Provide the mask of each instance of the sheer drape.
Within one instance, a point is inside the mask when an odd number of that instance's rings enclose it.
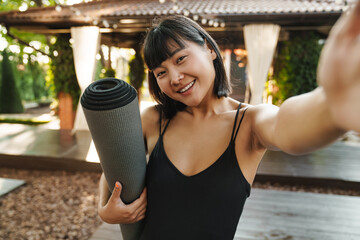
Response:
[[[73,40],[73,49],[74,59],[76,74],[80,88],[81,88],[81,94],[94,79],[94,75],[96,66],[96,55],[98,52],[100,40],[100,35],[99,28],[94,26],[89,26],[85,27],[71,27],[71,36]],[[88,130],[88,128],[82,108],[81,108],[80,103],[77,108],[76,116],[73,131],[80,130]]]
[[[268,72],[274,53],[277,44],[280,26],[271,24],[252,24],[244,26],[244,36],[246,49],[248,53],[249,80],[251,92],[251,97],[250,104],[258,104],[262,103],[262,96]]]

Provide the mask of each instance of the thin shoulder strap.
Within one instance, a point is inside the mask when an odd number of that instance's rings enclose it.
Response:
[[[159,132],[159,136],[162,136],[165,132],[170,122],[170,119],[168,120],[165,126],[163,131],[161,130],[162,120],[162,114],[160,111],[160,117]]]
[[[233,138],[233,142],[235,140],[238,133],[239,129],[244,117],[246,112],[248,108],[247,106],[244,110],[239,123],[234,137]]]
[[[236,124],[238,117],[239,111],[241,107],[242,103],[240,103],[237,109],[237,110],[233,126],[232,134],[231,135],[231,139],[235,138],[234,137],[234,135]]]
[[[160,110],[159,112],[159,136],[161,136],[162,130],[161,132],[162,118],[162,114]]]

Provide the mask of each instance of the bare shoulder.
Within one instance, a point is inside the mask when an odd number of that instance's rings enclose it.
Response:
[[[155,106],[151,106],[146,108],[141,112],[141,119],[144,135],[146,135],[154,130],[158,128],[159,118],[159,113]]]
[[[155,146],[158,138],[159,136],[159,127],[160,115],[156,105],[155,105],[144,109],[141,114],[142,126],[143,130],[144,140],[146,144],[146,147],[147,153],[151,153]]]
[[[157,109],[156,110],[156,105],[155,105],[148,107],[144,109],[141,113],[141,117],[143,120],[144,121],[159,121],[159,113]]]
[[[145,108],[141,113],[141,122],[143,126],[143,128],[152,127],[157,124],[158,124],[160,116],[159,115],[159,111],[157,110],[155,105]]]
[[[278,112],[279,108],[279,107],[276,106],[271,104],[267,104],[249,105],[247,104],[246,108],[248,108],[247,110],[247,114],[248,114],[250,119],[255,123],[258,124],[262,122],[267,121],[270,119],[274,118]]]
[[[227,103],[227,109],[228,109],[225,113],[226,118],[233,124],[234,119],[236,115],[239,105],[241,104],[239,112],[239,116],[242,116],[245,110],[246,111],[248,112],[249,109],[252,109],[253,106],[249,104],[241,102],[238,101],[229,97]],[[249,117],[247,116],[245,117],[244,115],[244,121],[248,121]],[[237,119],[237,123],[239,123],[241,117]],[[245,115],[249,115],[249,113],[245,113],[247,114]]]

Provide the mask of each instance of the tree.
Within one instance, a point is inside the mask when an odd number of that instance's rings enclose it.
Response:
[[[0,25],[0,35],[2,47],[0,47],[0,51],[5,48],[10,50],[13,58],[12,63],[19,70],[13,73],[15,80],[18,84],[18,91],[22,100],[25,101],[38,101],[51,95],[49,88],[45,83],[46,67],[38,62],[39,57],[44,57],[38,52],[40,51],[43,53],[48,54],[48,45],[49,37],[40,34],[36,34],[17,30],[16,28],[6,28]],[[49,0],[45,1],[39,0],[34,1],[32,0],[26,0],[22,1],[18,0],[7,0],[3,1],[0,1],[0,11],[23,10],[33,7],[51,6],[56,4],[56,0]],[[26,46],[33,45],[33,49]]]
[[[20,96],[15,80],[12,67],[9,58],[8,54],[6,50],[4,50],[2,54],[2,78],[1,76],[2,82],[0,92],[0,113],[22,113],[24,110],[21,100]]]

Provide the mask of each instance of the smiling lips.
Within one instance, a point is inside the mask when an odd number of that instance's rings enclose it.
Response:
[[[191,82],[186,86],[178,91],[176,92],[180,93],[183,93],[190,89],[194,84],[195,82],[195,80]]]

